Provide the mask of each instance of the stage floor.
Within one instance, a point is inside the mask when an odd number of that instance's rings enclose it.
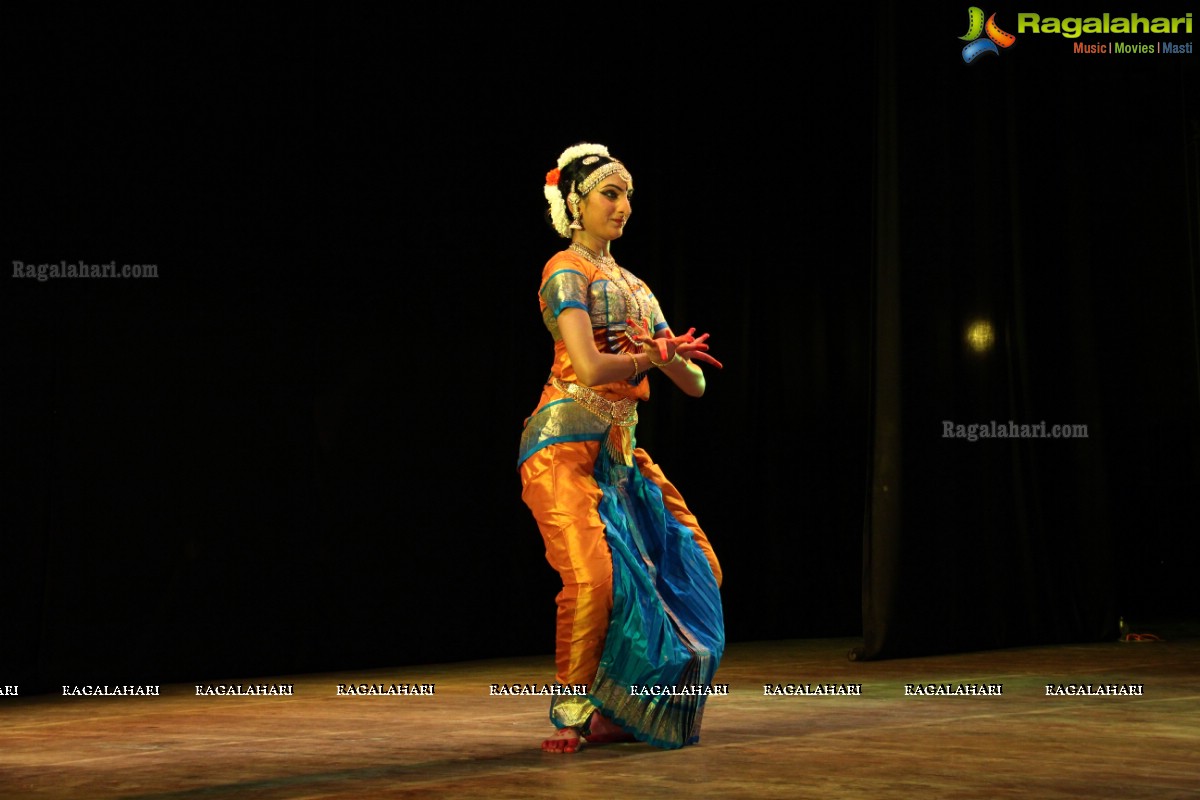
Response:
[[[1200,637],[1184,637],[1155,642],[1049,646],[875,662],[849,662],[847,655],[857,638],[731,644],[715,680],[730,690],[709,700],[700,744],[669,752],[638,744],[593,746],[573,755],[542,754],[538,743],[550,729],[545,696],[492,694],[491,685],[543,685],[553,673],[550,656],[309,675],[207,681],[203,684],[162,686],[158,696],[0,696],[0,798],[236,800],[407,798],[746,798],[1123,798],[1200,798]],[[294,695],[217,696],[218,684],[273,690],[293,686]],[[393,694],[339,693],[365,684]]]

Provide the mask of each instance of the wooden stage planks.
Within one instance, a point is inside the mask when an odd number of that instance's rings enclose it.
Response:
[[[0,799],[341,800],[372,798],[571,798],[584,797],[825,798],[1200,798],[1200,637],[1184,637],[1157,642],[1059,645],[875,662],[851,662],[846,657],[857,638],[731,644],[716,680],[730,691],[709,699],[701,744],[671,752],[636,744],[593,746],[575,755],[543,754],[537,745],[548,730],[546,696],[491,694],[490,684],[542,685],[552,677],[552,657],[548,656],[257,679],[205,680],[199,685],[294,686],[294,695],[198,696],[195,684],[162,686],[160,696],[0,696]],[[1068,684],[1143,688],[1143,695],[1047,695],[1047,684],[1065,693]],[[433,694],[338,694],[338,685],[427,686]],[[789,693],[765,695],[766,684]]]

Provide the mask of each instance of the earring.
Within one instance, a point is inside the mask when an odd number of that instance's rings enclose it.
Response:
[[[579,197],[575,192],[571,192],[568,196],[568,201],[573,220],[568,227],[572,230],[583,230],[582,226],[579,220],[580,213],[579,208]]]

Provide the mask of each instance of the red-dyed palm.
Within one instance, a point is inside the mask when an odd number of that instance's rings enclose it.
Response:
[[[655,338],[649,327],[649,322],[638,322],[626,320],[633,333],[632,338],[646,349],[655,348],[658,353],[658,361],[670,361],[676,355],[689,360],[699,360],[722,369],[724,365],[706,352],[710,348],[706,342],[709,336],[707,332],[698,337],[694,335],[695,328],[689,328],[686,333],[670,337]]]
[[[682,357],[692,360],[699,360],[712,365],[719,369],[723,368],[723,364],[706,352],[709,347],[705,340],[710,336],[707,332],[698,337],[691,336],[694,329],[689,329],[687,340],[677,344],[675,352]]]

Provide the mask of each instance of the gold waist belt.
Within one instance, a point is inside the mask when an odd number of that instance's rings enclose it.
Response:
[[[623,398],[619,400],[609,400],[588,387],[573,383],[564,382],[556,376],[552,376],[551,381],[556,388],[568,395],[578,404],[586,410],[603,420],[619,427],[633,427],[637,422],[637,400],[632,398]]]

